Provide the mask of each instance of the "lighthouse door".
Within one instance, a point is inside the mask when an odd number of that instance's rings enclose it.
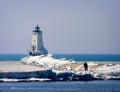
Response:
[[[32,50],[35,51],[35,46],[32,46]]]

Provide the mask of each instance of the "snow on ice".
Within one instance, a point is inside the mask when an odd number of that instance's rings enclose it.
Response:
[[[46,55],[48,56],[40,55],[42,56],[29,56],[22,59],[22,63],[29,65],[33,65],[39,67],[50,69],[55,73],[56,73],[56,74],[55,78],[59,80],[96,80],[94,79],[103,80],[108,80],[113,79],[120,80],[120,63],[119,63],[114,62],[116,63],[111,62],[113,63],[108,62],[104,63],[96,62],[97,63],[93,62],[88,62],[88,71],[85,71],[84,69],[84,65],[83,67],[84,62],[78,62],[80,63],[73,61],[75,60],[66,60],[65,58],[61,59],[57,59],[53,58],[51,54]]]

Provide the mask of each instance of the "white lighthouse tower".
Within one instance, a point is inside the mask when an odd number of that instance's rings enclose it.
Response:
[[[42,36],[42,31],[41,31],[39,26],[37,25],[35,28],[35,30],[33,30],[32,35],[32,41],[29,51],[29,55],[36,56],[37,55],[48,54],[48,51],[44,48]]]

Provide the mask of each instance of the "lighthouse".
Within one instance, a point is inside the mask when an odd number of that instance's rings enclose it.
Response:
[[[32,31],[32,41],[29,49],[28,54],[33,56],[42,55],[48,54],[48,51],[44,48],[42,35],[42,31],[41,31],[39,26],[38,25],[34,28],[36,29]]]

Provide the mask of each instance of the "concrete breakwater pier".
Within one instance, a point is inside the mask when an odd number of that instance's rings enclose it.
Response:
[[[14,62],[8,61],[10,62],[0,62],[0,80],[1,82],[8,81],[48,81],[51,79],[47,79],[53,76],[53,72],[50,70],[46,68],[47,69],[43,68],[37,67],[36,66],[26,65],[20,62]]]

